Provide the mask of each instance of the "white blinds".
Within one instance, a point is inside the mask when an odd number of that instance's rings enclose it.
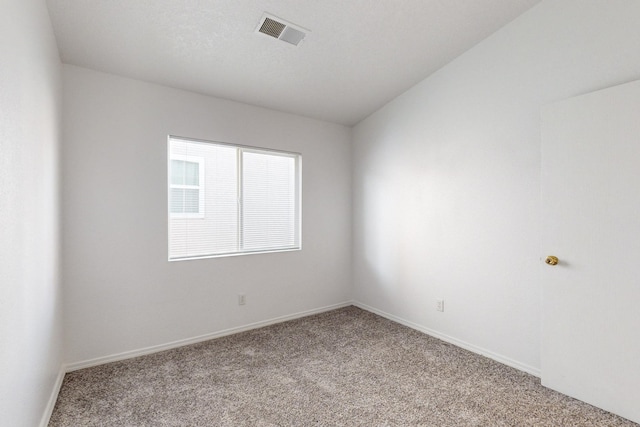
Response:
[[[296,162],[295,157],[277,154],[268,154],[243,151],[242,156],[243,160],[242,213],[242,242],[244,250],[260,250],[280,248],[290,248],[298,245],[297,238],[298,223],[297,219]]]
[[[300,248],[300,156],[296,154],[262,150],[225,144],[195,141],[169,137],[169,188],[168,195],[169,217],[169,259],[173,260],[254,252],[295,249]]]

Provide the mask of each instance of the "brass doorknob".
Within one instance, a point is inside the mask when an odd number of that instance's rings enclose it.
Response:
[[[550,255],[552,256],[548,256],[545,260],[545,263],[549,265],[557,265],[559,261],[557,257]]]

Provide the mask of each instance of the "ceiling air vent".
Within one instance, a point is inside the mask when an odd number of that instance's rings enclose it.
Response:
[[[308,31],[296,25],[275,17],[271,15],[265,14],[260,21],[256,32],[258,32],[283,41],[293,45],[298,46],[305,37]]]

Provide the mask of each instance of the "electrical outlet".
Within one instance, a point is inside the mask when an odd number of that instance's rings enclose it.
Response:
[[[437,299],[436,302],[436,310],[442,312],[444,312],[444,299]]]
[[[246,298],[245,294],[238,294],[238,305],[245,305],[246,303]]]

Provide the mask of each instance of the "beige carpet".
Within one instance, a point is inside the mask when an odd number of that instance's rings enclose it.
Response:
[[[446,343],[354,307],[342,309],[160,353],[73,372],[66,376],[49,426],[420,426],[638,426],[636,424],[542,387],[537,378]]]

